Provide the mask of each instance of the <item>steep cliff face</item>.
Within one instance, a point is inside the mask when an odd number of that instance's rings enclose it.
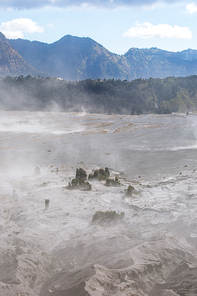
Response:
[[[25,61],[16,50],[12,48],[5,36],[1,33],[0,34],[0,76],[8,76],[29,75],[34,75],[32,76],[40,75],[41,73],[26,63]]]

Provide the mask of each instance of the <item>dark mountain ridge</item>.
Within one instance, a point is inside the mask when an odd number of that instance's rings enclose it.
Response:
[[[83,38],[66,35],[56,42],[49,44],[36,41],[30,41],[21,39],[13,40],[9,40],[10,45],[21,55],[28,64],[40,71],[48,73],[53,76],[62,78],[66,80],[80,80],[90,78],[95,79],[99,78],[101,79],[105,78],[108,79],[112,78],[124,80],[131,80],[139,78],[164,78],[170,76],[185,76],[197,74],[197,50],[190,49],[179,52],[171,52],[155,48],[145,49],[131,48],[125,55],[120,55],[112,53],[92,39],[83,37]]]

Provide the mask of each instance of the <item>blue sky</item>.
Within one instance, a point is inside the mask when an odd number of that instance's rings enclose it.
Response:
[[[131,47],[145,48],[156,47],[166,50],[173,51],[181,51],[188,48],[197,49],[197,1],[190,1],[168,0],[164,1],[150,0],[86,0],[88,1],[79,0],[0,0],[0,31],[5,34],[7,38],[15,39],[20,38],[51,43],[56,41],[68,34],[81,37],[90,37],[114,53],[123,54],[128,51]]]

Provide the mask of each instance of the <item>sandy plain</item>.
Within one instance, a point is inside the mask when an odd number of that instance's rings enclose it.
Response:
[[[0,118],[0,199],[1,205],[0,216],[1,250],[0,263],[0,295],[39,295],[43,296],[80,295],[195,295],[196,284],[195,271],[197,259],[197,228],[196,224],[197,204],[196,200],[197,184],[197,116],[193,114],[148,115],[134,116],[76,113],[40,112],[8,112],[0,111]],[[81,167],[89,173],[94,169],[108,167],[112,178],[118,176],[121,187],[106,187],[104,182],[92,181],[92,190],[88,192],[77,190],[70,191],[65,188],[75,175],[75,170]],[[97,211],[109,211],[124,212],[124,218],[116,223],[92,224],[92,216]],[[129,184],[135,188],[132,198],[124,196]],[[183,272],[190,276],[184,285],[181,277]],[[177,280],[174,285],[170,282],[176,269]],[[45,198],[50,200],[49,209],[45,208]]]

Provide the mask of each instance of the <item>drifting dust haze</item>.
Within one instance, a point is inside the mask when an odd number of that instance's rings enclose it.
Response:
[[[77,88],[75,83],[68,82],[61,79],[55,78],[31,77],[30,75],[26,77],[22,76],[16,77],[5,77],[0,79],[0,110],[13,111],[30,111],[59,112],[64,111],[71,112],[73,111],[82,112],[88,108],[90,110],[95,108],[95,104],[91,101],[87,90],[82,96],[80,88]],[[101,112],[105,109],[102,105],[99,111]],[[82,107],[84,103],[85,107]]]
[[[0,176],[1,180],[0,191],[0,199],[1,203],[0,218],[1,245],[0,250],[0,296],[29,295],[33,296],[90,295],[96,296],[105,295],[195,295],[196,288],[197,246],[196,200],[197,184],[196,133],[197,119],[195,115],[144,115],[136,116],[120,115],[88,114],[83,109],[81,113],[5,111],[0,111]],[[82,168],[90,175],[94,169],[109,167],[111,180],[118,178],[118,183],[114,181],[111,186],[106,186],[106,180],[88,179],[92,187],[90,191],[83,190],[79,187],[69,190],[67,186],[75,178],[76,168]],[[107,218],[93,222],[92,217],[96,212],[115,215],[116,219]],[[131,197],[126,194],[129,185],[133,187]]]
[[[196,98],[197,76],[181,77],[168,77],[164,79],[137,79],[132,81],[108,79],[88,79],[74,82],[70,82],[55,78],[31,77],[30,75],[26,77],[21,76],[17,77],[5,77],[0,79],[0,109],[8,111],[16,110],[20,111],[67,112],[83,112],[84,109],[87,113],[114,114],[126,114],[130,115],[149,114],[170,114],[174,112],[184,113],[193,112],[197,110]]]

